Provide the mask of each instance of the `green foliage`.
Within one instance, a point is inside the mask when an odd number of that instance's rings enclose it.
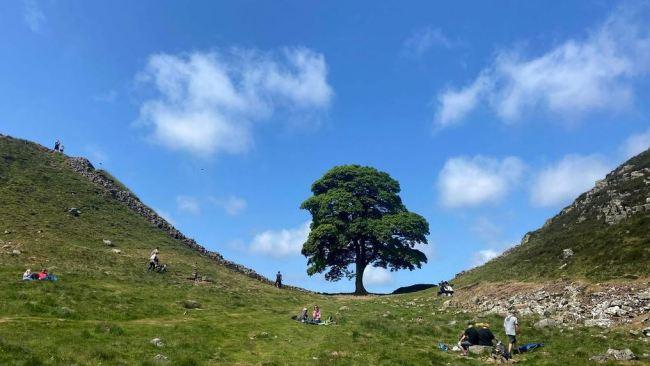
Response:
[[[416,244],[426,244],[429,231],[428,223],[422,216],[409,212],[403,204],[399,196],[400,188],[399,183],[388,175],[373,168],[355,165],[335,166],[312,185],[313,196],[302,203],[301,208],[309,211],[312,216],[311,231],[307,240],[303,245],[302,254],[308,258],[308,275],[326,271],[325,278],[331,281],[338,281],[344,276],[350,278],[356,275],[356,293],[366,293],[362,280],[365,267],[369,265],[395,270],[420,268],[422,263],[428,262],[425,254],[414,248]],[[355,271],[349,268],[351,264],[356,264]]]

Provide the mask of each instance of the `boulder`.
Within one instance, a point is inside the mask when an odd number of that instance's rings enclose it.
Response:
[[[469,352],[473,354],[479,355],[490,354],[492,351],[493,347],[489,346],[471,345],[468,349]]]
[[[553,328],[559,326],[560,324],[558,321],[551,319],[546,318],[539,321],[534,324],[534,328],[539,329],[549,328]]]
[[[644,336],[649,337],[650,337],[650,327],[648,327],[644,329],[643,328],[642,332]]]
[[[165,356],[161,354],[158,354],[153,357],[153,362],[159,364],[164,364],[168,363],[168,358]]]
[[[21,251],[16,249],[14,249],[11,254],[15,256],[17,256],[21,254]]]
[[[600,318],[598,319],[589,319],[585,320],[584,325],[588,327],[598,327],[607,328],[611,327],[612,323],[612,319]]]
[[[599,362],[616,361],[628,361],[633,360],[637,358],[634,354],[630,349],[626,349],[618,350],[609,348],[604,355],[599,355],[591,357],[590,360]]]
[[[164,343],[163,343],[162,339],[158,338],[155,338],[151,340],[150,343],[156,347],[160,348],[164,347]]]
[[[573,250],[569,248],[565,249],[564,249],[562,253],[562,257],[563,259],[567,259],[573,256],[574,254]]]
[[[183,302],[183,306],[188,309],[196,309],[201,307],[201,305],[198,301],[192,300],[186,300]]]

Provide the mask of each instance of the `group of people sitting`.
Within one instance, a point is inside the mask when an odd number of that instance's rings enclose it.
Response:
[[[308,324],[323,325],[328,325],[333,322],[332,318],[331,316],[323,322],[321,319],[321,313],[320,309],[318,305],[314,305],[311,318],[308,315],[308,311],[307,307],[303,307],[299,315],[297,316],[293,316],[292,319],[304,323]]]
[[[46,281],[56,281],[59,279],[54,275],[49,273],[47,269],[43,268],[40,272],[32,272],[31,269],[28,269],[23,273],[22,278],[25,281],[31,281],[35,280]]]
[[[454,291],[451,285],[448,281],[441,281],[438,286],[439,286],[438,295],[447,296],[453,296]]]
[[[459,336],[458,346],[463,354],[467,355],[470,346],[476,345],[481,346],[494,347],[494,350],[502,356],[507,359],[511,357],[513,350],[517,351],[516,345],[517,341],[516,336],[519,331],[519,323],[517,318],[513,313],[509,313],[504,319],[504,327],[505,333],[508,338],[508,347],[507,351],[501,342],[495,338],[487,323],[481,323],[469,322],[467,328]]]
[[[64,151],[64,147],[60,140],[58,138],[55,142],[54,146],[54,150],[63,153]]]

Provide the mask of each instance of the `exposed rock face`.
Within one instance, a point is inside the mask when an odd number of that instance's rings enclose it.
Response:
[[[153,210],[144,204],[131,192],[118,184],[112,179],[101,171],[96,170],[88,159],[77,157],[71,157],[67,159],[70,166],[73,170],[103,189],[106,193],[126,206],[134,212],[138,214],[173,238],[176,239],[186,246],[193,249],[198,252],[231,270],[241,273],[258,280],[272,285],[274,282],[257,273],[253,270],[225,259],[217,252],[209,251],[198,243],[193,239],[187,237],[160,216]],[[307,291],[303,289],[292,287],[290,288]]]
[[[582,324],[589,326],[609,327],[615,324],[630,323],[635,317],[650,313],[650,301],[647,297],[647,282],[640,290],[637,285],[612,285],[604,286],[594,292],[588,286],[574,283],[542,285],[532,289],[510,292],[495,292],[488,295],[466,297],[445,301],[443,307],[452,307],[485,314],[505,314],[510,311],[515,311],[524,316],[536,315],[544,318],[533,325],[536,328],[555,327],[573,324]],[[462,287],[458,292],[463,292]]]
[[[551,224],[561,216],[573,212],[577,212],[576,224],[593,217],[610,225],[614,225],[631,216],[639,213],[650,212],[650,168],[646,167],[641,168],[630,163],[619,167],[607,175],[605,179],[596,182],[595,187],[582,195],[569,206],[562,210],[560,214],[548,221],[547,225]]]

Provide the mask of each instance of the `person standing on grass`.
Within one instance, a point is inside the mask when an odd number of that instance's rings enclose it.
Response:
[[[159,250],[157,246],[151,253],[150,255],[150,259],[149,266],[147,270],[148,271],[150,271],[155,270],[156,266],[157,266],[159,261],[158,258],[158,256]]]
[[[275,286],[275,287],[280,288],[282,287],[282,275],[280,271],[278,271],[276,275]]]
[[[54,150],[57,151],[59,151],[60,145],[61,144],[59,139],[58,138],[55,142],[54,146]]]
[[[516,336],[519,331],[519,325],[518,320],[514,313],[515,312],[509,312],[505,318],[504,323],[505,333],[508,338],[508,354],[512,354],[513,347],[515,349],[517,341]]]

